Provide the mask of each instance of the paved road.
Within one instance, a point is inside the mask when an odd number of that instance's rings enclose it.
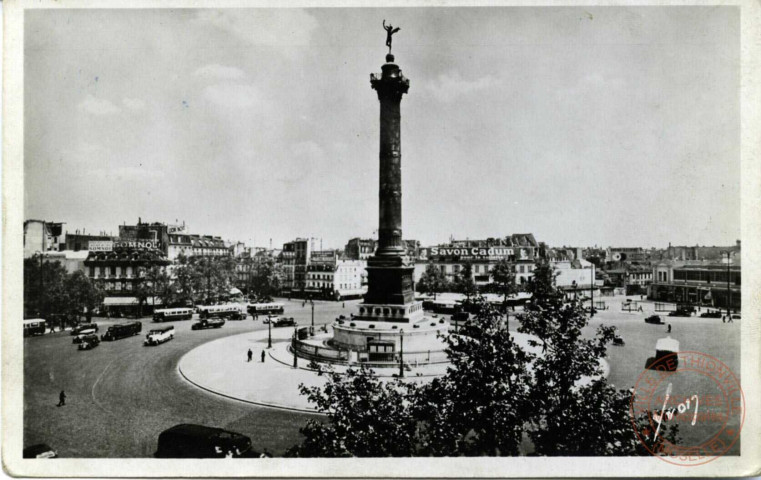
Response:
[[[250,317],[244,321],[228,321],[223,328],[195,331],[189,330],[193,321],[173,321],[177,333],[173,340],[156,347],[144,347],[141,342],[152,323],[144,318],[142,335],[102,344],[91,351],[78,351],[68,331],[25,339],[24,346],[24,446],[44,442],[57,449],[62,457],[151,457],[155,451],[158,433],[178,423],[196,423],[225,428],[245,434],[252,438],[254,450],[267,449],[277,456],[299,441],[299,429],[309,420],[319,416],[255,406],[226,399],[203,391],[183,380],[177,370],[177,363],[186,352],[212,339],[265,328],[261,320],[254,322]],[[355,302],[347,303],[344,309],[341,303],[316,303],[316,324],[329,323],[338,315],[351,313]],[[302,308],[301,302],[286,302],[286,316],[294,316],[300,325],[310,324],[310,305]],[[60,389],[64,389],[68,398],[66,406],[56,407]],[[96,319],[101,326],[117,322],[112,320]],[[246,351],[240,353],[241,362],[245,361]],[[256,378],[240,380],[256,382]]]

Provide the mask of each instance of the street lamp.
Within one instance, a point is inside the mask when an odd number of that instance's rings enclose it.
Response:
[[[296,324],[295,323],[294,328],[292,346],[294,358],[293,363],[293,368],[298,368],[296,346],[297,335],[297,331],[298,325]]]
[[[400,331],[400,354],[399,375],[400,377],[404,377],[404,372],[403,351],[403,339],[404,331],[402,328]]]
[[[271,328],[272,320],[270,315],[267,316],[268,332],[268,349],[271,349],[272,347]]]
[[[39,283],[38,306],[38,312],[40,317],[43,317],[43,310],[44,288],[44,278],[43,259],[43,255],[41,251],[36,251],[34,255],[39,257],[40,264],[39,265]]]
[[[594,283],[595,285],[594,263],[592,263],[591,266],[592,276],[591,274],[590,293],[590,299],[591,303],[590,312],[590,318],[594,316],[595,311],[594,304]]]
[[[734,252],[728,251],[722,251],[721,253],[727,255],[727,321],[729,321],[731,313],[730,311],[731,305],[731,299],[730,276],[730,255]]]

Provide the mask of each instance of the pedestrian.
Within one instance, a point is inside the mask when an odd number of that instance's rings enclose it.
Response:
[[[248,361],[249,362],[251,362],[252,361],[253,353],[251,349],[249,348],[247,353]]]
[[[668,324],[668,326],[667,333],[671,333],[672,329],[672,325],[670,324]]]
[[[261,362],[264,363],[265,361],[265,352],[266,351],[262,350],[261,355]]]
[[[62,390],[59,395],[59,402],[57,405],[58,407],[63,406],[65,405],[66,393]]]
[[[725,323],[726,323],[726,316],[724,315],[722,315],[722,322]]]
[[[345,302],[342,303],[342,308],[345,308]]]
[[[729,323],[733,323],[733,319],[731,315],[732,314],[728,315],[727,316],[728,320],[726,321]]]

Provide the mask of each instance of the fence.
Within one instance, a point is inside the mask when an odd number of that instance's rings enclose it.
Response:
[[[655,305],[655,311],[658,312],[668,312],[675,311],[677,308],[675,304],[671,303],[666,303],[656,302]]]
[[[330,363],[348,363],[349,359],[349,351],[314,345],[303,342],[298,339],[292,339],[291,344],[291,348],[296,351],[298,356],[310,360],[322,361]],[[403,352],[403,360],[406,365],[413,366],[435,363],[444,363],[448,362],[448,357],[444,351],[417,351]],[[384,367],[398,365],[400,356],[399,351],[393,354],[394,361],[364,360],[360,362],[369,366],[375,366]]]

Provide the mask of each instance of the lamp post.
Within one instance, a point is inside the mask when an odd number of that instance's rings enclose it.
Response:
[[[42,252],[36,250],[35,255],[39,257],[39,283],[38,306],[38,312],[40,317],[43,317],[43,309],[44,287],[44,277],[43,260],[43,256]]]
[[[269,314],[267,318],[268,330],[268,347],[266,348],[271,349],[272,347],[271,328],[271,326],[272,320],[270,315]]]
[[[311,311],[311,323],[312,331],[314,331],[314,302],[310,297]]]
[[[296,347],[297,333],[298,324],[294,325],[294,331],[292,343],[292,347],[294,356],[293,364],[293,368],[298,368]]]
[[[400,356],[399,371],[399,375],[400,377],[404,377],[404,372],[403,351],[403,339],[404,331],[402,328],[400,331]]]
[[[591,274],[590,291],[590,299],[591,303],[590,312],[590,318],[594,316],[595,311],[594,304],[594,283],[595,285],[594,263],[592,263],[591,266],[592,276]]]
[[[731,299],[730,276],[730,256],[732,252],[728,251],[723,251],[722,254],[727,254],[727,321],[729,321],[731,313],[730,311],[731,305]]]

